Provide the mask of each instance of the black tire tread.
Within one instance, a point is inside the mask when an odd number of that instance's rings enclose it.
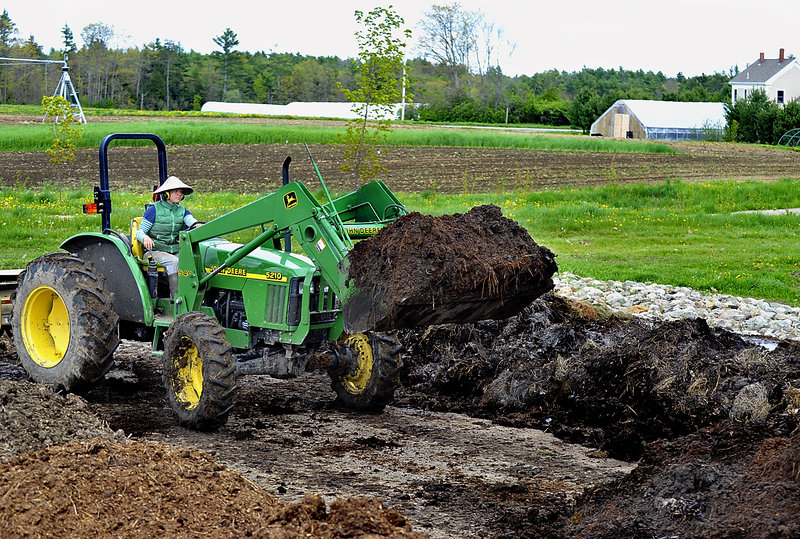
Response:
[[[193,311],[181,315],[173,322],[165,333],[164,364],[164,385],[167,391],[167,399],[181,426],[198,430],[214,430],[225,424],[233,405],[233,400],[237,387],[237,370],[231,347],[228,342],[223,328],[219,325],[216,319],[201,312]],[[172,361],[171,356],[183,336],[189,337],[194,343],[203,361],[202,369],[204,382],[201,396],[197,407],[189,411],[176,399],[171,380]]]
[[[351,409],[368,412],[381,412],[394,398],[394,394],[399,384],[400,354],[402,349],[393,332],[380,333],[374,332],[368,332],[373,354],[373,363],[372,374],[366,388],[360,394],[353,394],[344,387],[340,380],[340,376],[335,367],[330,369],[331,386],[337,395],[337,401]]]
[[[57,252],[44,255],[30,262],[18,278],[18,285],[12,299],[15,307],[12,313],[12,327],[18,355],[23,366],[32,379],[57,391],[75,392],[88,389],[105,376],[113,364],[113,354],[120,342],[118,329],[119,318],[113,308],[113,296],[105,285],[105,277],[94,269],[93,265],[70,253]],[[70,341],[63,360],[55,367],[46,369],[33,361],[24,346],[21,328],[21,310],[26,296],[33,288],[44,285],[49,286],[58,292],[65,301],[70,318]]]

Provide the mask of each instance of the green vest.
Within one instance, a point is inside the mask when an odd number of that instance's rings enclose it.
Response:
[[[186,211],[184,207],[178,204],[171,204],[163,200],[159,200],[155,204],[156,217],[152,227],[148,233],[149,237],[154,240],[154,250],[162,251],[177,255],[179,249],[178,246],[179,234],[185,227],[184,218]]]

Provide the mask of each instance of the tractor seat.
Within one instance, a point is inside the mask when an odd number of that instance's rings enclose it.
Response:
[[[145,251],[143,244],[135,237],[142,219],[142,216],[132,218],[131,223],[131,252],[136,258],[141,268],[146,271],[148,262],[144,257]],[[157,263],[158,271],[162,273],[167,270],[162,265]]]
[[[138,217],[134,217],[131,221],[131,250],[132,254],[138,258],[139,260],[143,260],[144,256],[144,247],[141,241],[140,241],[135,237],[142,219],[139,215]]]

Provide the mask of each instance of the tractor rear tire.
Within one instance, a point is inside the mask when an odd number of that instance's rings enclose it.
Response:
[[[11,319],[14,344],[21,363],[31,379],[56,391],[75,392],[88,389],[105,375],[112,366],[114,352],[119,344],[119,318],[113,308],[113,297],[105,283],[105,277],[95,271],[93,265],[69,253],[59,252],[44,255],[30,262],[20,278],[14,297]]]
[[[164,361],[163,376],[169,404],[181,426],[198,430],[214,430],[225,423],[233,406],[233,399],[236,388],[237,370],[231,347],[226,338],[224,329],[220,327],[216,319],[203,313],[194,311],[180,315],[169,327],[164,338]]]
[[[401,346],[392,333],[367,332],[351,335],[346,335],[336,343],[338,360],[328,371],[332,381],[331,386],[337,395],[337,400],[347,407],[356,410],[370,412],[380,412],[394,397],[394,393],[398,385],[398,373],[401,362],[400,357]]]

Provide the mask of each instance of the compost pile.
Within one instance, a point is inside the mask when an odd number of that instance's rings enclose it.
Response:
[[[800,343],[789,341],[766,342],[711,328],[701,319],[659,323],[620,317],[599,318],[593,307],[575,303],[547,294],[520,314],[508,320],[400,331],[401,339],[410,352],[405,358],[404,384],[400,400],[404,405],[468,413],[513,426],[541,428],[567,440],[598,448],[598,454],[641,463],[628,477],[589,492],[575,507],[560,508],[559,514],[533,523],[523,513],[504,525],[519,536],[632,537],[667,536],[744,536],[756,529],[765,536],[800,536],[800,450]]]
[[[322,497],[310,493],[297,503],[285,503],[218,462],[209,454],[198,449],[178,448],[160,442],[128,440],[122,431],[113,431],[95,416],[87,402],[79,395],[57,395],[44,386],[21,381],[0,379],[0,501],[0,537],[53,537],[164,536],[171,537],[204,536],[228,537],[251,536],[270,538],[305,537],[353,537],[420,538],[426,536],[412,531],[405,517],[373,498],[336,499],[328,506]],[[9,378],[19,378],[22,372],[5,372]]]
[[[586,494],[572,515],[563,536],[582,537],[641,537],[645,536],[702,537],[799,537],[800,531],[797,516],[800,512],[800,432],[789,433],[766,425],[725,421],[676,440],[661,440],[648,445],[638,466],[628,477]]]
[[[405,516],[416,506],[457,519],[449,502],[462,506],[472,520],[486,520],[484,537],[799,537],[800,520],[800,342],[757,340],[708,326],[702,319],[661,322],[599,315],[591,306],[569,302],[548,292],[517,315],[505,320],[397,331],[406,349],[397,405],[403,408],[443,410],[487,418],[504,425],[540,428],[586,447],[590,457],[614,456],[639,463],[632,473],[586,489],[578,499],[543,487],[548,478],[548,458],[570,467],[569,459],[532,452],[510,482],[460,484],[455,467],[449,482],[430,479],[423,491],[403,488],[390,474],[367,478],[382,487],[381,503],[371,498],[345,498],[326,504],[312,493],[324,483],[317,482],[290,503],[281,502],[215,461],[208,453],[153,441],[127,442],[94,418],[81,397],[60,396],[25,381],[13,350],[0,341],[0,457],[0,535],[89,536],[161,534],[167,536],[359,536],[414,537],[403,515],[387,509],[407,500]],[[307,441],[321,458],[340,448],[334,435],[316,433],[299,410],[324,418],[330,413],[326,382],[319,393],[313,384],[276,396],[277,385],[254,385],[238,405],[244,420],[219,436],[231,439],[219,449],[231,461],[264,468],[277,452],[298,450]],[[110,420],[137,428],[142,436],[173,420],[161,401],[157,369],[147,362],[132,372],[133,382],[118,377],[96,391],[91,405]],[[376,464],[411,442],[437,444],[418,430],[405,440],[407,426],[393,422],[389,413],[380,417],[398,437],[365,437],[357,432],[349,442],[358,447],[343,456],[341,481],[353,482],[354,454],[374,453]],[[497,460],[490,444],[480,449],[485,423],[463,437],[472,439],[468,458]],[[305,472],[313,480],[330,463],[312,460]],[[294,434],[285,431],[288,416],[298,416]],[[414,467],[424,471],[430,463],[421,458]],[[298,471],[290,466],[280,474],[289,478]],[[191,433],[175,440],[191,446]]]
[[[726,330],[710,328],[702,318],[659,323],[637,318],[610,317],[599,320],[589,306],[573,303],[549,294],[512,319],[463,325],[449,325],[400,332],[403,344],[410,353],[405,359],[404,402],[412,406],[463,412],[488,417],[507,424],[547,429],[565,440],[598,447],[613,457],[632,462],[642,456],[643,444],[660,438],[674,438],[726,420],[761,422],[796,405],[800,393],[800,346],[793,342],[774,343],[774,351]]]
[[[406,328],[448,322],[461,323],[484,319],[502,319],[516,314],[535,299],[553,288],[552,276],[557,270],[554,254],[547,248],[537,244],[526,231],[513,220],[503,217],[500,208],[494,205],[482,205],[462,214],[453,214],[436,217],[415,212],[401,217],[372,237],[357,243],[348,255],[349,267],[348,277],[357,292],[344,307],[345,327],[350,332],[371,329]]]
[[[92,414],[85,400],[73,394],[65,396],[57,395],[44,386],[0,380],[0,458],[0,462],[6,461],[16,455],[27,451],[70,442],[76,439],[84,439],[99,437],[120,441],[125,439],[125,435],[120,431],[113,431]]]
[[[208,453],[194,449],[181,449],[157,442],[115,442],[97,438],[42,449],[22,455],[0,466],[0,491],[5,492],[3,506],[0,510],[0,529],[6,537],[28,535],[34,525],[36,535],[43,537],[70,536],[88,537],[161,535],[171,537],[191,536],[326,537],[368,536],[406,538],[423,537],[411,531],[402,515],[386,508],[375,499],[340,499],[332,502],[329,511],[322,497],[309,495],[299,502],[286,504],[215,461]]]

